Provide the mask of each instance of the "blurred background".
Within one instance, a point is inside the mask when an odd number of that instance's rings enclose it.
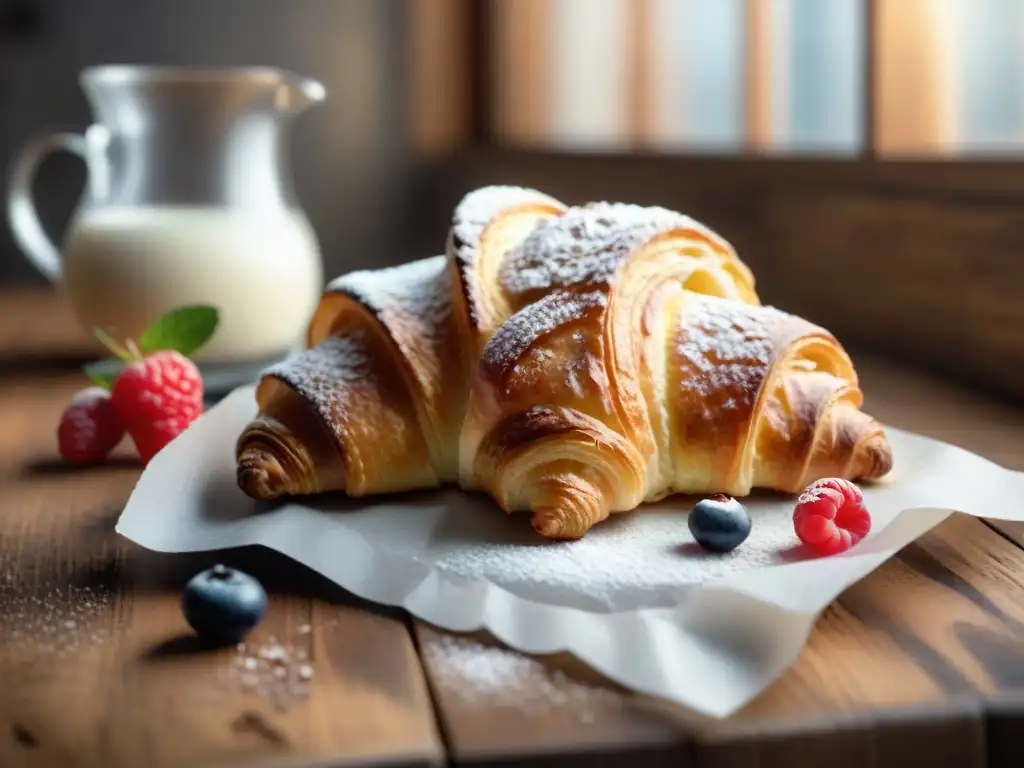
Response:
[[[764,299],[826,324],[848,343],[911,359],[1011,395],[1024,396],[1024,269],[1019,252],[1024,242],[1024,49],[1024,0],[291,0],[0,0],[0,160],[6,167],[17,148],[33,134],[58,128],[81,130],[91,118],[76,77],[83,67],[99,63],[269,64],[317,78],[327,87],[328,101],[299,119],[290,138],[296,189],[322,243],[326,275],[441,253],[452,207],[469,188],[484,183],[528,183],[572,203],[601,198],[667,205],[700,218],[726,235],[755,270]],[[58,236],[83,187],[85,172],[76,158],[56,156],[44,166],[35,191],[48,231]],[[0,240],[0,279],[6,286],[42,283],[4,230]]]

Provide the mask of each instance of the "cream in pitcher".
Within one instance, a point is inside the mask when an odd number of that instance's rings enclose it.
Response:
[[[164,311],[187,303],[205,303],[221,308],[221,321],[216,334],[199,356],[212,360],[256,359],[274,356],[299,341],[322,290],[316,237],[304,217],[284,211],[260,214],[214,208],[149,206],[102,209],[82,213],[70,228],[64,249],[63,275],[66,292],[77,316],[90,326],[140,329]]]
[[[54,134],[31,142],[14,166],[9,195],[9,218],[19,246],[43,273],[61,286],[83,326],[105,328],[119,338],[135,337],[151,322],[172,307],[200,303],[217,306],[222,318],[216,334],[197,359],[222,363],[268,360],[283,355],[300,341],[322,291],[323,277],[318,241],[292,190],[285,141],[289,119],[325,96],[320,84],[271,69],[192,70],[175,68],[110,66],[85,70],[81,81],[97,119],[84,135]],[[88,169],[88,187],[66,233],[60,254],[42,231],[31,202],[30,185],[38,162],[53,149],[66,149],[83,157]]]

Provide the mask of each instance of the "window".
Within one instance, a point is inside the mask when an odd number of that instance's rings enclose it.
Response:
[[[1024,3],[1019,0],[492,0],[487,6],[489,88],[485,89],[491,138],[503,144],[574,152],[654,151],[855,156],[868,152],[894,156],[969,154],[1024,150]]]

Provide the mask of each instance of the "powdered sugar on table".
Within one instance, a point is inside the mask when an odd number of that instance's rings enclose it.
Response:
[[[309,659],[309,638],[299,631],[299,637],[289,643],[270,636],[264,643],[242,642],[237,645],[233,663],[221,668],[219,675],[223,682],[246,693],[253,693],[268,700],[277,710],[282,711],[308,696],[310,683],[315,673]]]
[[[110,613],[113,603],[113,592],[105,586],[92,587],[72,584],[31,592],[15,581],[13,573],[0,573],[0,603],[6,607],[0,618],[0,643],[6,647],[29,650],[36,656],[79,658],[90,649],[103,645],[109,637]],[[4,673],[0,669],[0,680]]]
[[[548,718],[561,712],[570,713],[582,724],[596,723],[603,713],[617,711],[621,705],[620,697],[608,688],[593,686],[573,679],[557,669],[553,670],[539,661],[495,645],[486,645],[468,637],[440,635],[429,638],[422,646],[427,664],[442,695],[453,695],[468,707],[483,706],[500,707],[515,711],[521,716],[533,719]]]

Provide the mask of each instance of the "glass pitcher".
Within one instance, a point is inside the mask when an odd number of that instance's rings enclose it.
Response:
[[[17,243],[34,266],[62,289],[85,328],[101,327],[117,339],[136,338],[155,318],[175,307],[199,302],[219,307],[221,319],[216,334],[196,359],[217,363],[262,362],[277,358],[299,343],[322,291],[323,277],[318,241],[294,194],[286,147],[290,119],[324,99],[325,91],[320,83],[271,68],[208,70],[158,67],[102,66],[83,70],[80,81],[94,114],[94,123],[81,135],[60,133],[37,138],[25,147],[12,166],[8,198],[9,222]],[[89,170],[87,187],[58,250],[43,231],[32,202],[31,186],[38,164],[55,149],[79,154]]]

